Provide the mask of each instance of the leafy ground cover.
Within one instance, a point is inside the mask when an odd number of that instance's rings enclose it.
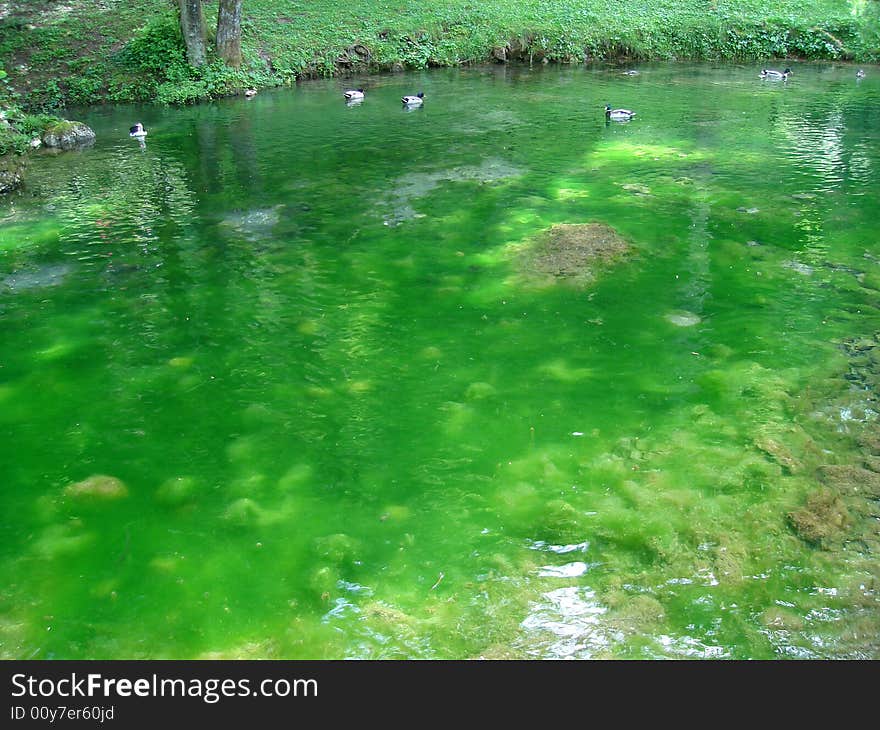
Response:
[[[0,3],[0,69],[8,73],[1,95],[33,111],[104,101],[185,103],[237,92],[248,86],[266,87],[318,76],[506,61],[575,63],[623,60],[743,60],[778,57],[872,61],[880,55],[880,4],[874,0],[783,0],[766,3],[752,0],[631,0],[623,4],[594,0],[437,0],[355,0],[342,4],[333,1],[245,0],[243,20],[244,67],[234,72],[215,61],[198,70],[186,64],[172,0],[147,0],[134,4],[118,0],[19,0]],[[204,3],[209,27],[215,20],[216,3]]]

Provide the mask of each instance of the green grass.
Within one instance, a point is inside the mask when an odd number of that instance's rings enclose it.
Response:
[[[632,0],[612,3],[599,0],[351,0],[345,3],[328,0],[294,3],[289,0],[245,0],[243,11],[243,49],[246,65],[236,73],[215,62],[197,71],[185,63],[172,0],[144,0],[135,4],[122,0],[52,2],[45,0],[18,0],[0,22],[0,66],[9,73],[9,92],[23,106],[41,110],[100,101],[153,101],[181,103],[233,93],[244,87],[280,85],[303,78],[343,73],[472,64],[491,60],[493,49],[508,48],[517,59],[538,62],[576,63],[625,59],[686,60],[751,60],[776,57],[870,61],[880,58],[880,4],[874,0],[785,0],[758,3],[754,0]],[[216,3],[205,5],[209,27],[215,22]]]

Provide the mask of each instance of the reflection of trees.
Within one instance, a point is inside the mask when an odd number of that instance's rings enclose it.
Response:
[[[179,148],[175,151],[188,162],[196,163],[190,166],[194,187],[197,191],[219,196],[232,203],[229,208],[236,208],[235,201],[246,201],[264,196],[261,171],[258,165],[258,150],[254,143],[253,116],[242,112],[231,116],[225,108],[214,105],[205,105],[194,110],[181,123],[196,144],[194,149]]]
[[[819,103],[789,103],[774,122],[774,135],[790,162],[793,174],[799,175],[801,181],[798,204],[799,217],[794,225],[800,232],[800,243],[805,252],[818,263],[823,262],[831,243],[827,234],[829,227],[839,233],[851,226],[860,226],[859,207],[852,203],[875,189],[877,156],[874,142],[880,134],[880,124],[876,112],[876,103],[851,77],[825,93]]]

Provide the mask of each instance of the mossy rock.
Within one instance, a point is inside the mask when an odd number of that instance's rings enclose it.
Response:
[[[849,513],[841,498],[830,489],[822,488],[810,494],[807,498],[805,506],[788,514],[789,522],[797,534],[807,542],[826,548],[830,545],[839,542],[851,522]]]
[[[25,155],[11,153],[6,155],[0,156],[0,194],[9,193],[21,186],[23,182],[28,159]]]
[[[63,120],[46,128],[43,133],[42,138],[43,144],[50,148],[65,150],[80,148],[94,143],[96,136],[93,130],[83,123],[75,121]]]
[[[555,224],[539,235],[534,242],[525,249],[521,259],[521,271],[528,277],[536,277],[551,281],[563,281],[578,287],[586,286],[595,280],[600,270],[622,259],[632,251],[632,245],[611,226],[597,222],[582,224]]]
[[[122,481],[112,476],[97,474],[78,482],[67,485],[64,489],[64,496],[76,499],[108,501],[120,499],[128,496],[128,489]]]
[[[608,597],[609,606],[612,612],[609,618],[612,625],[622,630],[637,631],[655,631],[661,626],[666,617],[665,610],[660,602],[652,596],[643,594],[632,596],[619,592]]]
[[[856,465],[825,465],[818,468],[818,477],[824,484],[842,494],[851,494],[875,499],[880,498],[880,474]]]
[[[553,542],[568,543],[582,539],[584,531],[582,516],[571,504],[560,498],[549,502],[544,506],[542,515],[537,526],[539,531],[538,538]]]
[[[488,646],[479,653],[474,659],[481,660],[499,661],[504,660],[526,660],[530,658],[522,649],[505,644],[500,644],[496,643]]]
[[[232,648],[208,651],[197,656],[197,660],[212,661],[227,661],[250,660],[278,659],[280,655],[280,649],[272,639],[248,642]]]
[[[803,465],[791,452],[788,448],[778,440],[767,435],[763,434],[758,436],[754,439],[754,443],[757,448],[776,462],[787,474],[796,474],[803,470]]]
[[[794,613],[777,606],[774,606],[764,611],[761,616],[761,621],[767,628],[779,630],[798,631],[803,628],[803,619]]]
[[[880,434],[870,433],[861,435],[858,442],[861,448],[871,454],[880,456]]]
[[[397,608],[382,601],[373,601],[364,605],[362,611],[365,620],[373,622],[377,624],[384,625],[385,629],[393,628],[399,631],[404,627],[413,627],[418,624],[418,620]]]

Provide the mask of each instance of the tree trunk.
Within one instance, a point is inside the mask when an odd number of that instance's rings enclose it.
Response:
[[[200,66],[206,64],[206,28],[202,11],[201,0],[178,0],[180,15],[180,24],[185,44],[188,63],[193,66]]]
[[[216,40],[216,49],[218,54],[228,66],[238,68],[242,61],[241,48],[241,12],[242,0],[219,0]]]

